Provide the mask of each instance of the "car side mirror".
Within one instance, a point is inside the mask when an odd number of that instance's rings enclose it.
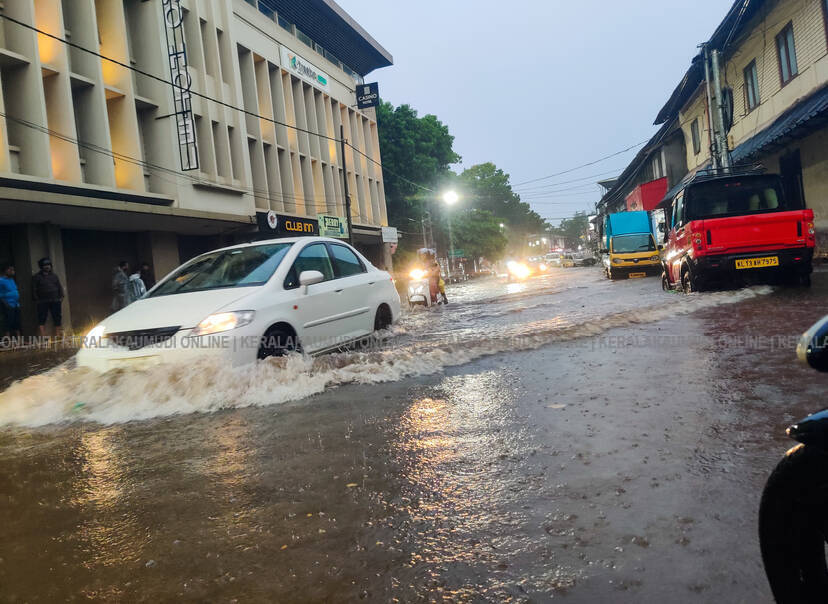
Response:
[[[659,224],[658,222],[658,230],[663,233],[666,233],[667,231],[666,225],[664,222],[660,222]]]
[[[607,248],[601,248],[600,251],[600,253],[604,254],[608,254],[609,253],[609,249]]]
[[[308,286],[322,282],[324,279],[324,275],[320,271],[312,270],[308,270],[300,272],[299,281],[300,285],[303,287],[303,293],[307,295],[307,291]]]
[[[828,372],[828,314],[802,335],[797,346],[797,356],[799,360],[804,362],[813,368],[824,372]]]
[[[663,245],[659,245],[658,244],[657,249],[660,251],[664,249],[664,246]]]

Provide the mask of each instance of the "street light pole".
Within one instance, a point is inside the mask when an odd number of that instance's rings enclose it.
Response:
[[[449,236],[449,246],[450,244],[449,261],[450,269],[453,274],[454,270],[454,247],[451,217],[451,212],[447,213]],[[455,191],[448,191],[443,194],[443,201],[449,207],[455,204],[459,198]]]

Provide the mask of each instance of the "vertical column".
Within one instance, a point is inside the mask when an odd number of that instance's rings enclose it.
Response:
[[[102,64],[102,69],[107,101],[107,108],[112,150],[118,154],[130,158],[141,158],[141,152],[133,88],[133,80],[130,70],[105,60]],[[130,64],[127,42],[126,24],[123,3],[106,0],[95,0],[101,54],[115,59],[124,64]],[[115,186],[141,191],[145,190],[143,168],[135,162],[115,157]]]

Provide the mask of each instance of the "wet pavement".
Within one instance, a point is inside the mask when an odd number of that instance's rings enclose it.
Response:
[[[662,293],[656,279],[608,282],[594,269],[568,269],[521,285],[479,280],[451,288],[449,307],[409,312],[379,350],[266,363],[242,370],[203,366],[96,375],[66,366],[14,383],[0,399],[0,601],[347,601],[442,600],[611,602],[770,602],[758,549],[756,519],[761,486],[787,446],[783,427],[821,406],[825,379],[793,362],[795,337],[828,309],[828,272],[818,272],[811,290],[761,287],[688,296]]]

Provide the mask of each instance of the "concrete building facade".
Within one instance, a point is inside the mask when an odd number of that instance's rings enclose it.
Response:
[[[346,217],[343,172],[349,183],[353,242],[376,264],[391,264],[380,233],[387,220],[376,119],[373,109],[356,110],[356,94],[367,73],[393,63],[390,54],[331,0],[16,0],[3,3],[0,24],[0,262],[15,263],[23,306],[24,331],[33,332],[35,321],[28,288],[39,258],[49,256],[65,286],[64,321],[77,331],[110,312],[112,268],[121,260],[150,263],[158,279],[191,256],[219,245],[260,237],[290,234],[294,223],[313,233],[319,214]],[[191,114],[179,112],[185,96]],[[349,144],[342,155],[340,130]]]
[[[782,175],[787,194],[798,198],[815,213],[818,255],[828,256],[828,89],[828,0],[736,0],[706,45],[721,52],[721,83],[732,95],[732,124],[727,135],[731,161],[736,167],[760,164],[768,171]],[[710,111],[702,57],[697,56],[654,122],[662,128],[626,169],[616,185],[604,195],[599,205],[601,212],[619,211],[619,202],[635,185],[648,180],[652,173],[647,164],[651,156],[663,148],[666,141],[672,140],[673,171],[667,170],[670,187],[680,184],[682,180],[711,165],[711,142]],[[716,91],[712,89],[713,104],[717,103]]]

